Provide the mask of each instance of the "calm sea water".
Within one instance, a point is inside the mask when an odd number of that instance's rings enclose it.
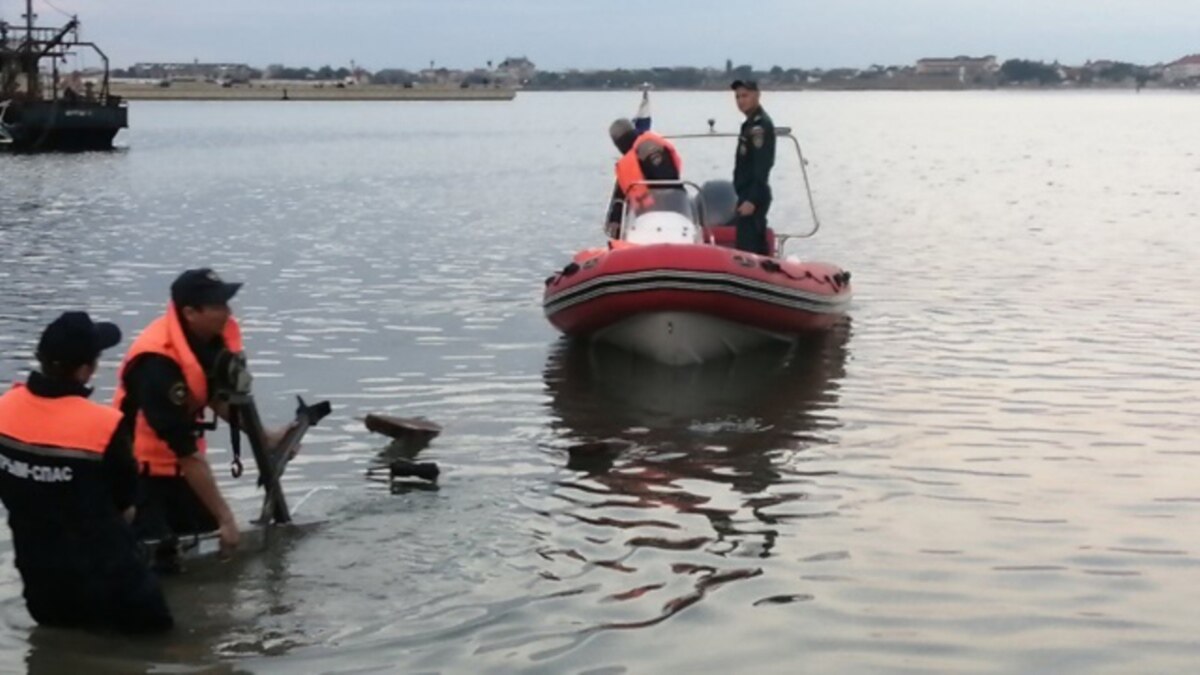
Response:
[[[603,674],[665,672],[1188,672],[1200,659],[1200,547],[1195,536],[1200,510],[1200,233],[1200,97],[1154,93],[944,93],[766,94],[766,108],[804,141],[824,229],[790,251],[852,269],[857,290],[848,325],[785,350],[679,370],[562,342],[540,315],[541,280],[579,248],[598,242],[614,154],[605,135],[608,121],[634,112],[637,94],[523,94],[513,103],[133,103],[124,151],[96,156],[0,157],[0,380],[22,378],[40,328],[61,310],[78,307],[121,324],[130,338],[162,310],[170,280],[184,267],[209,265],[247,285],[237,299],[264,417],[283,422],[296,395],[333,401],[336,414],[313,431],[285,481],[292,496],[322,487],[300,511],[324,525],[166,583],[180,626],[171,636],[148,640],[37,629],[25,611],[6,531],[0,544],[0,672],[538,672]],[[432,418],[446,429],[420,456],[443,466],[439,490],[393,489],[364,475],[387,444],[356,419],[372,411]],[[727,94],[661,93],[654,98],[656,127],[667,131],[735,130],[739,119]],[[773,223],[782,232],[808,228],[796,167],[780,158]],[[682,144],[687,175],[699,181],[728,174],[734,149],[725,141]],[[573,443],[621,439],[621,453],[588,459],[568,455]],[[223,481],[247,520],[257,505],[252,479]],[[97,396],[110,397],[119,350],[105,359]],[[213,460],[225,476],[227,439],[218,431]]]

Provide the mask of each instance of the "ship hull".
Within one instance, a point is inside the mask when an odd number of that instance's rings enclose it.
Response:
[[[46,101],[34,103],[12,103],[0,124],[0,140],[6,140],[0,147],[13,152],[25,153],[36,152],[69,152],[111,150],[116,133],[128,126],[128,110],[125,105],[69,104],[63,102]]]

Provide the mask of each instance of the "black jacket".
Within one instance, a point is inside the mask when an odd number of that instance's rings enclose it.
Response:
[[[751,202],[760,210],[771,201],[771,194],[769,183],[769,175],[775,160],[776,138],[774,125],[769,115],[760,107],[747,117],[740,130],[733,181],[739,202]]]
[[[25,469],[0,471],[0,498],[4,502],[13,539],[16,566],[22,577],[27,609],[38,624],[65,627],[105,627],[128,631],[162,630],[174,624],[156,578],[151,574],[130,526],[124,520],[120,512],[135,501],[137,473],[130,453],[131,437],[119,426],[100,461],[88,461],[34,448],[12,441],[0,443],[5,466]],[[41,398],[90,395],[90,390],[74,383],[32,374],[28,382],[29,393]],[[61,473],[69,467],[71,479],[59,481],[32,480],[28,477],[53,468]],[[60,424],[69,425],[72,420],[64,419]]]

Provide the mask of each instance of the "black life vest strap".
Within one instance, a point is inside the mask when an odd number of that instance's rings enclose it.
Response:
[[[231,469],[231,474],[233,478],[240,478],[244,471],[244,466],[241,459],[241,442],[240,417],[236,409],[230,409],[230,416],[229,424],[231,436],[230,439],[232,456]]]

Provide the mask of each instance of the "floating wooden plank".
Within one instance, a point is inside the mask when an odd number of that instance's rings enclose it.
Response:
[[[432,439],[441,433],[442,429],[440,425],[423,418],[404,418],[386,415],[374,414],[368,414],[364,420],[366,428],[372,432],[381,434],[399,440],[414,438]]]

